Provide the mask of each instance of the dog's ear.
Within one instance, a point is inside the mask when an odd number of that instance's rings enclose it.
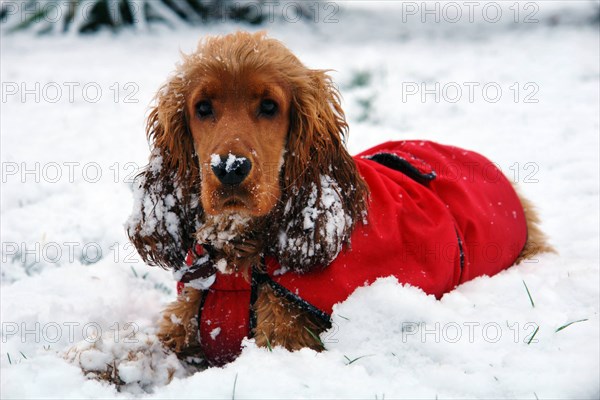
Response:
[[[198,229],[202,211],[199,202],[199,170],[192,139],[187,127],[185,112],[183,78],[175,77],[161,88],[156,98],[156,106],[151,110],[147,122],[147,134],[152,147],[149,164],[136,181],[136,186],[133,212],[127,224],[128,235],[143,260],[152,265],[177,269],[184,265],[186,253],[194,244],[193,234]]]
[[[279,261],[283,266],[304,272],[314,266],[326,266],[334,259],[348,240],[356,223],[361,223],[366,216],[368,189],[357,168],[344,143],[348,127],[340,103],[340,96],[326,72],[321,70],[306,70],[305,76],[292,82],[292,96],[291,123],[282,175],[283,194],[276,249]]]

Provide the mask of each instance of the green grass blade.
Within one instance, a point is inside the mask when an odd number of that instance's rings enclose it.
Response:
[[[522,281],[524,285],[527,292],[527,294],[531,303],[532,307],[535,308],[535,305],[530,292],[527,285],[526,284],[524,280]]]
[[[264,334],[267,343],[267,347],[270,352],[274,351],[273,350],[269,339],[265,332],[263,330],[263,336]]]
[[[235,400],[235,396],[236,388],[237,383],[238,373],[236,373],[234,381],[233,389],[232,394],[232,400]]]
[[[586,319],[584,319],[573,321],[561,326],[562,327],[557,328],[555,332],[558,332],[568,327],[573,324],[581,322],[588,321],[587,317]]]
[[[534,338],[538,332],[539,330],[539,325],[535,330],[530,338],[527,343],[527,345],[530,345]]]
[[[314,339],[324,348],[325,348],[325,346],[323,342],[321,341],[320,337],[315,334],[312,330],[305,326],[304,328],[311,336]]]
[[[358,358],[351,359],[348,357],[344,355],[344,356],[348,361],[349,362],[345,365],[349,365],[363,358],[373,356],[373,354],[369,355],[365,355],[357,357]]]

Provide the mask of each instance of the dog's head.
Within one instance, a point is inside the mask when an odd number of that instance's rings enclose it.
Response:
[[[167,267],[179,267],[194,241],[194,233],[219,218],[235,216],[251,222],[242,229],[253,229],[252,221],[260,220],[265,252],[274,254],[283,265],[300,270],[329,263],[348,240],[354,224],[363,220],[366,207],[367,189],[343,143],[347,128],[338,93],[325,71],[308,69],[281,43],[262,34],[237,33],[225,36],[211,37],[201,42],[196,52],[184,57],[175,74],[160,90],[148,120],[147,131],[154,148],[148,169],[143,173],[138,196],[129,226],[129,235],[145,261]]]

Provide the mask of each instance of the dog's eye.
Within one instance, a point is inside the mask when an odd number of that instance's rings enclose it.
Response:
[[[261,101],[259,110],[259,114],[270,117],[274,115],[277,111],[277,105],[274,100],[267,99]]]
[[[199,118],[205,118],[209,117],[213,115],[213,110],[212,105],[210,101],[201,101],[196,104],[196,112]]]

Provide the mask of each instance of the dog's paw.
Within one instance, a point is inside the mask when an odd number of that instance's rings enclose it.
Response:
[[[168,348],[179,355],[180,357],[190,355],[198,356],[200,351],[199,339],[198,320],[197,320],[201,297],[201,291],[189,287],[185,287],[177,300],[167,306],[162,315],[157,335],[161,342]]]
[[[79,366],[88,378],[107,381],[116,385],[121,390],[137,393],[148,392],[152,387],[166,385],[175,377],[184,377],[188,375],[187,367],[179,361],[176,355],[164,347],[156,335],[137,333],[110,332],[93,340],[89,339],[80,342],[73,346],[64,353],[64,358],[71,363]]]
[[[181,353],[184,349],[188,347],[189,339],[183,324],[168,320],[166,316],[162,316],[165,320],[161,322],[159,330],[157,334],[158,339],[162,342],[165,347],[176,353]]]

